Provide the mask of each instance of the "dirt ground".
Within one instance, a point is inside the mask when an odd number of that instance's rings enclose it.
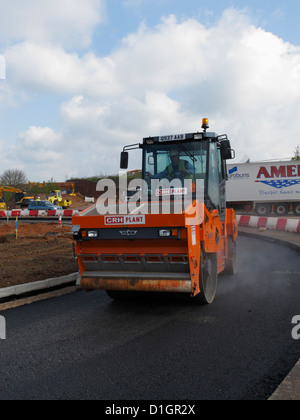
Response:
[[[78,267],[73,256],[73,238],[71,234],[71,226],[61,225],[57,222],[41,223],[26,223],[19,220],[18,227],[18,239],[16,239],[16,224],[13,220],[7,225],[6,221],[0,221],[0,288],[63,276],[78,271]]]

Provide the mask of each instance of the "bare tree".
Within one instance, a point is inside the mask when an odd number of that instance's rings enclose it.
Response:
[[[17,188],[20,187],[28,182],[27,176],[26,175],[22,170],[14,169],[12,170],[6,170],[2,175],[0,178],[0,184],[3,185],[12,186]]]
[[[300,148],[299,144],[296,148],[294,156],[292,159],[292,160],[296,161],[300,160]]]

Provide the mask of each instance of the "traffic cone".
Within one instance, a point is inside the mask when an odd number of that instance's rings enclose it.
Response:
[[[62,215],[60,215],[59,218],[58,224],[61,226],[62,226]]]

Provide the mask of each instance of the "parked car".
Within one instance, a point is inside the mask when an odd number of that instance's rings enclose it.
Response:
[[[29,204],[28,209],[31,210],[46,210],[44,211],[53,210],[62,210],[62,207],[57,205],[52,204],[50,201],[40,200],[36,200],[38,201],[33,201]]]

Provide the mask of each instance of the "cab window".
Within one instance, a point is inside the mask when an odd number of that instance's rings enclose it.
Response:
[[[217,145],[215,142],[211,142],[210,145],[209,162],[208,185],[208,196],[213,207],[213,208],[218,209],[220,208],[220,204],[219,177],[219,166],[217,156]]]

